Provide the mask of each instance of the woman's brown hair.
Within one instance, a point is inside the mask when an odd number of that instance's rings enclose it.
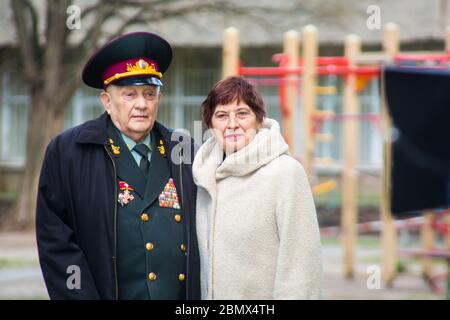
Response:
[[[212,119],[216,106],[220,104],[225,105],[235,101],[239,103],[242,101],[248,105],[255,114],[258,122],[262,123],[266,113],[263,100],[260,94],[256,89],[254,85],[242,77],[232,76],[218,82],[213,86],[206,99],[202,103],[202,117],[205,124],[210,128],[212,127]]]

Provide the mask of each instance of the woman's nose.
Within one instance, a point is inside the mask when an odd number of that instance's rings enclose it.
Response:
[[[233,115],[229,117],[228,124],[228,128],[233,129],[237,127],[238,127],[238,122],[235,117],[235,115],[234,117]]]

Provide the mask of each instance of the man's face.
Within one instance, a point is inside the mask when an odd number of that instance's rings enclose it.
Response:
[[[100,95],[101,100],[106,111],[107,111],[116,127],[125,134],[137,142],[141,142],[144,138],[151,130],[155,122],[160,102],[160,94],[159,87],[151,85],[139,86],[118,86],[110,85]]]

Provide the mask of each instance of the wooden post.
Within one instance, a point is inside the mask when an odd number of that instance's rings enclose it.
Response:
[[[383,254],[383,277],[385,282],[388,287],[392,287],[396,272],[396,266],[397,260],[396,251],[397,233],[391,211],[390,212],[391,202],[390,186],[391,180],[391,135],[392,123],[386,103],[384,92],[384,80],[382,77],[381,82],[382,90],[382,100],[381,116],[383,127],[383,168],[382,181],[381,218],[383,226],[381,231]],[[390,23],[385,25],[384,30],[383,48],[388,58],[392,60],[393,56],[399,53],[399,31],[397,25]]]
[[[449,233],[450,227],[450,213],[447,213],[445,217],[444,218],[444,222],[446,226],[448,231],[445,236],[445,248],[450,251],[450,231]],[[450,273],[449,274],[450,276]]]
[[[286,105],[289,113],[282,120],[284,136],[289,145],[289,149],[292,155],[295,155],[295,113],[296,99],[298,87],[298,83],[295,81],[299,79],[298,75],[291,74],[291,75],[286,76]],[[299,35],[297,31],[292,30],[285,32],[283,43],[283,53],[288,56],[288,67],[298,67],[299,49]]]
[[[421,242],[421,246],[423,250],[429,251],[434,248],[435,236],[432,226],[433,219],[435,214],[431,211],[427,211],[423,213],[424,220],[424,224],[420,227]],[[432,278],[433,270],[433,262],[431,258],[421,258],[422,267],[422,271],[424,276],[428,279]]]
[[[222,78],[225,78],[229,76],[233,76],[238,74],[239,58],[239,30],[233,27],[228,27],[224,32],[224,40],[222,62],[223,60]]]
[[[428,251],[434,248],[434,244],[436,236],[431,224],[434,216],[434,213],[431,211],[425,211],[423,214],[425,224],[421,227],[420,232],[421,245],[422,249]],[[422,273],[425,277],[429,279],[433,274],[433,260],[430,258],[421,258],[422,268]],[[447,54],[450,54],[450,26],[446,28],[445,43],[445,50]],[[450,243],[450,235],[446,234],[445,239],[446,243]]]
[[[312,131],[312,116],[314,115],[316,107],[316,93],[317,81],[316,60],[318,52],[317,35],[317,28],[312,25],[308,25],[302,28],[302,42],[303,46],[302,50],[303,64],[302,85],[301,89],[302,99],[302,106],[303,138],[303,165],[308,176],[310,183],[312,182],[313,165],[315,144],[314,141],[314,135]]]
[[[447,54],[450,54],[450,26],[448,26],[446,31],[445,48]],[[447,299],[450,299],[450,260],[448,260],[447,263],[447,271],[448,275],[447,284]],[[450,251],[450,232],[445,233],[445,245],[446,249]],[[450,213],[447,213],[447,214],[444,219],[445,223],[447,227],[447,230],[450,230]]]
[[[447,262],[447,281],[446,296],[447,300],[450,300],[450,259],[448,259]],[[450,26],[447,26],[446,32],[445,43],[445,50],[447,54],[450,54]],[[445,235],[445,246],[447,250],[450,250],[450,234],[448,231]],[[447,230],[450,230],[450,214],[447,214],[444,219],[445,223],[447,227]]]
[[[354,255],[357,237],[357,232],[356,228],[358,209],[358,176],[355,168],[357,163],[358,153],[358,121],[354,119],[343,121],[343,155],[344,165],[342,173],[342,193],[341,216],[342,241],[344,253],[344,272],[346,278],[353,278],[354,274]],[[346,75],[345,82],[343,100],[343,114],[354,115],[359,113],[359,109],[356,88],[356,75]],[[361,45],[359,38],[355,35],[348,35],[345,40],[345,55],[348,60],[350,66],[354,66],[356,57],[360,52]]]
[[[449,252],[450,250],[450,235],[448,231],[450,230],[450,215],[448,212],[444,219],[445,223],[447,227],[447,232],[445,236],[445,247]],[[450,259],[447,259],[447,281],[446,296],[447,300],[450,300]]]

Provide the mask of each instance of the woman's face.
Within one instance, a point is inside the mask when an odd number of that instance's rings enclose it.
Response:
[[[236,100],[226,105],[217,105],[214,111],[211,122],[214,133],[226,154],[234,153],[249,144],[255,136],[261,125],[258,121],[255,114],[247,104],[242,101],[238,104]]]

